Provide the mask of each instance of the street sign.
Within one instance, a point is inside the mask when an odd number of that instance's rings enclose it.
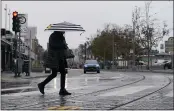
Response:
[[[26,18],[24,16],[21,16],[20,18],[19,16],[20,24],[25,24],[26,22]]]
[[[18,17],[20,18],[21,28],[20,32],[21,30],[21,37],[25,37],[27,35],[28,31],[28,14],[18,14]]]

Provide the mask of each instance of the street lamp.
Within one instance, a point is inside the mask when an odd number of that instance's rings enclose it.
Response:
[[[115,51],[115,47],[114,49],[115,45],[115,35],[117,35],[118,34],[116,30],[115,29],[114,27],[113,31],[113,35],[112,40],[113,38],[112,43],[112,51],[113,49],[112,54],[112,63],[113,61],[112,65],[112,69],[114,69],[114,60],[115,56],[114,58],[115,54],[114,55]]]
[[[7,9],[7,4],[6,4],[4,9],[5,11],[5,30],[7,30],[7,13],[8,7]],[[6,38],[6,33],[5,36]]]

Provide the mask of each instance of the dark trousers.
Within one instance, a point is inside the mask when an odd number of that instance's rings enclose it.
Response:
[[[57,76],[57,72],[59,72],[61,73],[60,81],[60,85],[61,89],[64,89],[65,87],[65,85],[66,73],[64,61],[60,61],[61,65],[59,65],[59,71],[56,69],[58,68],[52,68],[52,74],[47,77],[42,83],[44,86],[50,82],[51,80]]]

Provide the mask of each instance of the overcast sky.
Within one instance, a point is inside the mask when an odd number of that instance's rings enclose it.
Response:
[[[28,25],[31,26],[37,26],[37,37],[39,40],[39,42],[45,49],[47,46],[48,39],[51,32],[44,32],[44,30],[49,24],[54,23],[64,22],[65,21],[81,25],[86,31],[81,37],[79,32],[69,32],[66,34],[66,38],[67,42],[68,43],[70,48],[77,48],[80,43],[84,43],[86,39],[86,37],[90,37],[92,35],[96,34],[97,29],[103,29],[105,23],[113,23],[122,26],[125,24],[132,24],[131,19],[132,11],[135,6],[139,6],[144,9],[144,2],[142,1],[97,1],[95,2],[85,1],[36,1],[38,2],[33,1],[3,1],[2,4],[2,27],[6,26],[5,25],[4,14],[5,16],[4,8],[6,3],[10,10],[13,11],[17,11],[20,13],[27,13],[28,15]],[[151,3],[151,14],[157,13],[154,17],[159,19],[161,22],[165,20],[167,23],[169,28],[173,28],[173,2],[171,1],[156,1]],[[173,33],[170,33],[170,36],[173,36]],[[168,40],[166,36],[164,40]],[[173,32],[172,29],[171,32]]]

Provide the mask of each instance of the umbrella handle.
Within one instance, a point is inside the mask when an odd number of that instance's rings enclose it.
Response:
[[[79,35],[81,36],[84,32],[83,32]]]

